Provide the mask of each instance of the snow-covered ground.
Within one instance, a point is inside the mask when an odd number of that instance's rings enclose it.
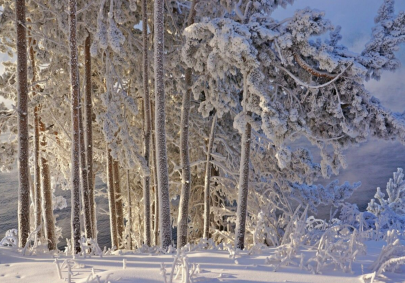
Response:
[[[61,253],[57,255],[40,254],[23,257],[17,249],[0,247],[0,282],[4,283],[27,282],[33,283],[56,282],[68,282],[68,272],[63,263],[66,259],[72,260],[72,273],[71,282],[113,282],[164,282],[160,264],[164,263],[167,275],[168,283],[175,254],[160,254],[125,252],[116,252],[112,255],[96,256],[89,258],[78,257],[74,260]],[[191,272],[194,266],[197,271],[192,278],[192,282],[284,282],[343,283],[362,282],[363,274],[371,273],[368,268],[377,258],[385,242],[366,241],[367,255],[359,256],[353,264],[353,273],[345,273],[336,269],[332,266],[321,274],[314,274],[307,270],[299,267],[300,261],[298,257],[292,266],[282,267],[275,273],[273,266],[265,264],[266,258],[274,253],[274,248],[259,255],[249,255],[244,251],[234,259],[230,257],[228,251],[211,250],[193,251],[186,254]],[[382,282],[405,283],[405,274],[384,273],[385,277],[376,278],[373,283]],[[303,248],[298,254],[304,254],[305,261],[316,253],[315,251]],[[62,268],[61,273],[63,279],[59,279],[58,270],[54,257],[58,257],[59,264]],[[174,282],[183,282],[180,273]],[[126,269],[122,268],[126,259]]]

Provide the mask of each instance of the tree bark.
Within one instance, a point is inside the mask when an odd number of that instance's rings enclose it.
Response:
[[[29,181],[29,144],[28,121],[28,97],[27,74],[27,47],[25,23],[25,0],[16,0],[16,20],[17,42],[17,60],[18,100],[18,134],[19,150],[18,154],[19,166],[18,212],[18,226],[19,246],[24,247],[26,243],[30,228],[30,224],[29,213],[30,209],[29,196],[30,192]]]
[[[47,145],[45,134],[45,126],[40,120],[40,130],[43,136],[42,137],[41,145],[42,151],[41,162],[42,184],[43,213],[45,226],[45,235],[48,242],[48,250],[57,250],[56,242],[55,225],[55,221],[53,213],[53,197],[50,176],[50,171],[47,159],[45,157],[45,149]]]
[[[39,125],[39,114],[40,106],[36,105],[34,108],[34,201],[35,207],[34,211],[35,227],[39,227],[42,223],[41,190],[41,183],[40,160],[40,148]],[[30,31],[31,27],[28,31],[29,52],[31,64],[32,72],[32,81],[31,79],[32,87],[32,96],[34,97],[36,94],[36,87],[34,84],[37,79],[36,72],[35,55],[33,45],[35,44],[35,40],[32,39]],[[41,228],[36,236],[41,237],[41,232],[44,230]]]
[[[157,247],[159,240],[159,194],[157,180],[157,170],[156,151],[156,147],[155,130],[152,122],[152,152],[153,168],[154,180],[155,202],[155,208],[154,212],[155,216],[154,229],[154,243]],[[152,120],[155,120],[154,111],[151,102],[151,112]]]
[[[155,121],[156,127],[156,144],[158,179],[159,195],[160,231],[161,245],[163,249],[167,249],[171,245],[172,237],[171,232],[170,209],[169,184],[168,175],[167,153],[165,127],[165,99],[164,76],[164,33],[165,29],[164,22],[164,0],[155,0],[154,5],[154,59],[155,81],[155,109],[156,117]]]
[[[87,162],[86,157],[86,150],[84,138],[84,132],[82,112],[82,107],[79,107],[79,116],[80,148],[80,157],[81,175],[82,195],[83,203],[84,221],[84,225],[86,238],[93,238],[92,232],[91,219],[91,213],[90,198],[88,182]],[[81,106],[81,101],[80,104]]]
[[[128,219],[127,223],[128,227],[128,237],[129,249],[132,250],[132,212],[131,195],[130,182],[129,171],[128,169],[126,173],[127,182],[127,186],[128,210]]]
[[[142,0],[142,20],[143,48],[143,86],[144,90],[143,94],[144,112],[144,147],[143,151],[145,160],[148,167],[150,163],[150,150],[151,128],[151,115],[150,110],[149,87],[149,80],[148,71],[149,65],[148,54],[147,21],[147,0]],[[143,176],[143,188],[144,210],[144,242],[147,246],[151,246],[151,220],[150,187],[150,176]]]
[[[242,135],[241,146],[240,174],[239,179],[238,199],[237,206],[237,217],[235,235],[235,247],[242,250],[244,249],[244,245],[245,231],[247,210],[248,194],[249,172],[250,153],[251,135],[251,125],[247,121],[244,131]],[[248,92],[247,87],[247,74],[244,74],[244,96],[245,102],[247,99]],[[251,116],[251,114],[248,110],[246,116]]]
[[[208,146],[207,149],[207,155],[205,179],[204,190],[204,227],[203,238],[205,239],[209,239],[210,215],[210,192],[211,170],[211,155],[213,147],[215,136],[214,138],[217,118],[218,117],[215,113],[212,122],[211,129]]]
[[[121,190],[120,184],[119,165],[118,161],[113,161],[113,169],[115,197],[116,208],[117,222],[118,247],[121,246],[123,238],[124,227],[123,206]]]
[[[93,169],[93,150],[92,127],[92,96],[91,63],[91,58],[90,49],[91,45],[90,38],[90,32],[85,41],[85,95],[84,99],[85,109],[85,131],[86,129],[85,138],[86,153],[87,163],[87,173],[89,196],[89,204],[91,217],[92,237],[97,240],[96,214],[95,209]]]
[[[117,227],[116,209],[115,192],[114,186],[113,167],[113,160],[111,156],[110,150],[107,145],[107,168],[108,190],[109,209],[110,215],[110,226],[111,238],[111,242],[112,250],[114,247],[118,248]]]
[[[191,183],[191,173],[189,155],[189,149],[188,145],[189,139],[189,126],[190,104],[191,98],[192,76],[192,69],[187,67],[185,74],[186,90],[183,96],[181,112],[180,153],[181,166],[182,170],[181,183],[182,183],[179,208],[177,230],[177,247],[180,248],[187,244],[188,228],[188,212]],[[194,20],[196,0],[193,0],[189,14],[188,21],[188,26],[193,24]]]
[[[80,246],[79,242],[80,238],[80,165],[80,142],[79,121],[80,93],[79,86],[78,57],[76,33],[77,32],[76,21],[76,16],[77,4],[76,0],[69,0],[70,37],[69,39],[70,51],[70,65],[71,87],[72,95],[71,99],[72,103],[71,114],[72,126],[71,167],[72,165],[71,182],[71,208],[72,210],[71,219],[72,242],[73,254],[80,252]]]

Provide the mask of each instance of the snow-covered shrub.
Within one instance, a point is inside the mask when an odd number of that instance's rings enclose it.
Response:
[[[163,263],[161,265],[161,273],[163,277],[165,283],[171,283],[175,280],[181,279],[181,283],[189,283],[193,282],[191,278],[200,272],[200,268],[199,264],[191,264],[183,250],[178,250],[176,255],[175,255],[169,278],[167,278],[166,269]]]
[[[404,176],[402,168],[398,168],[396,172],[393,173],[393,178],[390,178],[386,186],[387,198],[385,198],[385,194],[381,190],[379,186],[373,200],[372,199],[368,205],[367,210],[379,218],[376,224],[379,229],[387,230],[393,228],[400,230],[405,230],[405,181],[403,180]],[[374,200],[377,199],[379,203]]]
[[[344,272],[352,272],[352,264],[358,254],[365,254],[366,248],[362,241],[357,229],[351,225],[343,224],[341,225],[336,225],[329,228],[325,231],[318,244],[316,255],[308,260],[306,264],[308,269],[315,273],[321,273],[322,270],[328,266],[332,265],[336,268],[340,268]]]
[[[320,230],[322,231],[326,230],[329,226],[329,223],[326,221],[321,219],[317,219],[313,216],[311,216],[306,219],[306,229],[311,232],[316,230]]]
[[[307,213],[308,211],[308,205],[300,215],[300,210],[301,206],[298,206],[294,214],[285,229],[285,232],[281,240],[281,245],[277,249],[274,255],[266,258],[265,263],[270,265],[274,267],[276,272],[281,265],[287,265],[292,264],[297,257],[302,258],[296,255],[299,249],[306,236],[305,233]]]
[[[306,219],[306,236],[303,242],[303,244],[311,246],[313,246],[317,243],[319,243],[319,241],[323,235],[326,229],[335,224],[336,224],[336,219],[333,219],[329,222],[325,220],[319,219],[317,219],[313,216],[311,216]]]
[[[197,243],[194,248],[193,250],[217,250],[218,248],[218,247],[212,238],[208,239],[209,240],[201,238]]]
[[[27,249],[30,253],[30,255],[31,255],[38,250],[38,251],[44,248],[35,241],[39,231],[40,231],[42,227],[41,225],[37,227],[36,228],[36,229],[30,232],[30,233],[27,238],[26,243],[22,250],[22,255],[25,256],[27,251]],[[32,244],[33,242],[33,246]]]
[[[252,253],[256,254],[261,253],[262,248],[266,248],[270,245],[274,246],[278,246],[279,242],[278,238],[277,233],[276,227],[266,225],[265,219],[266,215],[261,210],[257,217],[257,222],[253,235],[253,245],[249,252],[249,253],[254,254]]]
[[[377,219],[375,215],[367,211],[363,212],[360,212],[357,205],[349,203],[345,203],[341,205],[339,218],[341,223],[353,226],[358,230],[359,234],[363,239],[367,239],[369,240],[379,238],[375,235],[379,233],[376,230],[376,221]]]
[[[5,246],[16,247],[18,244],[18,233],[17,229],[11,229],[7,231],[6,230],[5,236],[0,242],[0,246]]]
[[[401,243],[398,237],[398,232],[395,230],[391,230],[387,232],[385,239],[388,245],[383,247],[378,258],[370,267],[372,271],[376,272],[376,276],[382,275],[380,274],[385,271],[394,272],[404,272],[404,269],[400,269],[405,263],[405,246],[401,244]]]
[[[81,255],[85,258],[86,258],[86,255],[93,255],[102,257],[103,256],[103,252],[99,246],[96,240],[90,238],[88,239],[83,236],[82,235],[80,242],[81,251]]]

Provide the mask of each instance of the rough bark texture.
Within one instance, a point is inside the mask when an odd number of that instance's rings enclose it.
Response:
[[[114,161],[113,164],[113,172],[115,196],[117,223],[117,229],[118,247],[122,244],[124,228],[123,206],[121,191],[120,182],[119,168],[119,164],[118,161]]]
[[[152,124],[152,153],[153,167],[154,181],[155,203],[155,207],[154,214],[155,216],[154,221],[155,219],[154,226],[154,244],[157,246],[159,242],[159,196],[157,180],[157,169],[156,152],[155,131],[153,123]],[[155,120],[154,111],[154,107],[152,107],[152,102],[151,104],[151,112],[152,120]]]
[[[159,221],[158,223],[159,217],[159,212],[158,208],[159,208],[158,196],[158,192],[156,180],[154,182],[154,208],[154,221],[153,225],[154,237],[154,245],[156,246],[158,245],[159,237]]]
[[[248,193],[249,171],[250,154],[251,134],[251,127],[250,123],[246,123],[244,131],[242,135],[241,146],[240,174],[239,179],[238,199],[237,206],[237,217],[235,235],[235,247],[239,249],[243,250],[244,246],[245,230],[247,210]],[[247,99],[247,94],[248,96],[246,79],[247,75],[244,73],[244,96],[245,102]],[[247,110],[247,117],[252,114]]]
[[[89,202],[91,217],[92,236],[95,240],[97,238],[97,234],[96,219],[95,209],[93,169],[93,150],[92,127],[92,91],[91,68],[91,61],[90,46],[91,48],[90,33],[85,40],[85,94],[84,98],[85,110],[85,144],[86,148],[87,168],[87,174],[89,194]]]
[[[132,209],[131,204],[132,206],[131,199],[131,194],[130,181],[130,177],[129,170],[127,170],[126,175],[127,181],[127,185],[128,211],[128,217],[127,221],[128,229],[128,237],[129,249],[132,250]]]
[[[156,128],[156,147],[159,195],[160,231],[160,241],[162,248],[166,249],[171,245],[172,237],[171,232],[170,209],[169,184],[168,175],[167,153],[165,127],[165,100],[164,77],[164,33],[165,29],[164,22],[164,0],[155,0],[154,5],[154,59],[155,81],[155,108],[156,116],[155,120]]]
[[[43,154],[42,153],[41,160],[42,190],[43,212],[45,228],[45,236],[48,242],[48,250],[56,250],[57,248],[56,244],[55,225],[55,221],[53,213],[53,209],[52,190],[50,176],[50,171],[47,159],[45,157],[45,149],[47,145],[45,134],[45,125],[40,122],[40,129],[43,136],[42,137],[41,146]]]
[[[40,160],[40,148],[39,125],[39,114],[40,106],[36,105],[34,108],[34,199],[35,209],[34,211],[35,227],[39,227],[42,223],[41,195],[41,183]],[[33,45],[35,45],[35,40],[32,39],[29,28],[28,32],[29,52],[31,64],[32,74],[32,81],[31,79],[32,87],[32,96],[36,96],[36,87],[34,84],[37,79],[36,71],[35,56]],[[43,230],[42,228],[38,233],[37,237],[41,237],[41,233]]]
[[[211,155],[213,147],[215,136],[214,138],[217,118],[217,115],[215,114],[212,121],[211,129],[208,146],[207,149],[207,157],[205,174],[204,195],[204,227],[203,236],[204,240],[209,238],[210,218],[210,192],[211,170]]]
[[[30,204],[34,204],[35,202],[35,198],[34,200],[35,195],[35,191],[33,178],[32,177],[30,173],[29,178],[29,184],[30,191],[29,200]],[[30,207],[29,217],[31,222],[33,220],[35,215],[34,214],[35,211]]]
[[[149,64],[148,55],[147,20],[147,0],[142,0],[142,19],[143,47],[143,86],[144,90],[143,94],[144,112],[144,147],[143,151],[145,160],[149,167],[150,161],[150,150],[151,128],[151,115],[150,110],[149,87],[149,79],[148,72]],[[144,242],[147,246],[151,246],[151,220],[150,187],[150,176],[143,176],[143,188],[144,210]]]
[[[80,143],[80,158],[81,174],[82,196],[83,203],[84,221],[85,234],[87,238],[93,238],[91,222],[91,214],[90,199],[88,183],[87,161],[86,158],[86,150],[84,138],[84,132],[82,112],[82,107],[79,107],[79,121]]]
[[[71,86],[72,95],[71,99],[72,103],[71,113],[72,127],[71,165],[72,170],[71,177],[71,207],[72,211],[71,216],[72,246],[73,250],[73,254],[80,252],[80,246],[79,242],[80,238],[80,165],[80,144],[79,121],[80,94],[79,86],[78,55],[76,37],[76,13],[77,5],[76,0],[69,0],[70,37],[69,39],[70,53],[70,64]]]
[[[108,194],[109,205],[110,219],[110,224],[111,244],[112,248],[117,247],[118,247],[117,228],[116,210],[115,193],[114,187],[113,168],[113,160],[111,156],[110,151],[110,150],[107,145],[107,162]]]
[[[181,189],[179,209],[177,229],[177,247],[180,248],[187,244],[188,228],[188,211],[191,183],[191,174],[188,143],[189,139],[189,121],[191,97],[192,77],[192,72],[191,68],[188,68],[185,73],[186,90],[183,96],[181,112],[180,151],[180,157],[182,172],[182,185]],[[194,20],[196,0],[193,0],[188,19],[188,26],[193,24]]]
[[[30,226],[29,212],[30,210],[29,196],[30,192],[29,181],[29,144],[28,121],[28,97],[27,74],[27,45],[25,23],[25,0],[16,0],[16,19],[17,41],[17,60],[18,100],[18,136],[19,148],[18,155],[19,177],[18,200],[18,226],[19,246],[21,247],[25,246],[29,234]]]

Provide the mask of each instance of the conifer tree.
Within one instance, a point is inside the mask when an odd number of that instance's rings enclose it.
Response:
[[[210,192],[211,174],[212,166],[211,162],[212,158],[211,156],[213,148],[215,137],[215,129],[217,121],[217,116],[215,113],[212,122],[211,129],[208,143],[207,148],[207,157],[205,170],[204,189],[204,224],[203,239],[209,239],[210,217],[210,198],[211,194]]]
[[[97,238],[96,216],[95,211],[94,184],[93,180],[94,176],[93,167],[93,140],[92,117],[92,80],[91,55],[90,51],[91,43],[90,33],[86,38],[84,51],[85,55],[85,93],[84,100],[85,108],[85,113],[84,117],[85,121],[85,141],[87,164],[87,178],[89,194],[89,206],[91,217],[92,238]]]
[[[124,224],[123,207],[123,203],[121,191],[121,186],[119,169],[119,165],[118,161],[113,161],[113,173],[114,185],[115,203],[117,227],[117,233],[118,245],[117,247],[121,246],[123,240]]]
[[[28,122],[28,96],[27,73],[27,51],[25,7],[25,0],[16,0],[16,15],[17,49],[17,69],[18,91],[18,137],[19,145],[18,149],[19,171],[18,207],[18,226],[19,246],[21,247],[25,246],[29,232],[30,227],[29,210],[29,196],[30,192],[29,177],[29,145]]]
[[[34,108],[34,201],[35,213],[34,211],[35,219],[35,227],[39,227],[42,223],[42,215],[41,190],[41,182],[40,159],[40,136],[39,125],[40,121],[39,114],[40,106],[36,105]],[[35,83],[37,79],[34,48],[33,47],[36,43],[34,39],[31,36],[29,28],[28,33],[29,51],[30,63],[31,61],[32,77],[31,81],[32,85],[32,96],[34,97],[36,94],[36,88]],[[43,226],[36,236],[40,237]]]
[[[171,230],[170,211],[169,185],[168,174],[166,136],[165,125],[166,121],[165,108],[165,97],[164,74],[164,34],[165,30],[164,19],[164,0],[155,0],[154,5],[154,59],[155,81],[155,100],[156,148],[157,172],[158,179],[159,203],[159,217],[161,245],[164,249],[168,248],[172,240]]]
[[[40,131],[42,134],[42,140],[40,145],[42,150],[41,155],[41,173],[42,181],[41,179],[42,187],[41,193],[42,191],[43,212],[45,228],[45,236],[48,243],[48,250],[55,250],[57,242],[55,230],[55,221],[53,211],[53,196],[52,192],[50,170],[48,162],[45,156],[45,148],[47,147],[47,143],[45,135],[45,126],[40,120]]]
[[[143,139],[144,147],[143,152],[145,160],[147,165],[150,166],[150,155],[151,133],[151,115],[150,110],[149,87],[149,77],[148,40],[147,35],[148,31],[147,4],[147,0],[142,0],[142,27],[143,49],[143,88],[144,130],[144,135]],[[150,176],[143,176],[143,188],[144,210],[144,242],[147,246],[151,246],[151,213],[150,190]]]
[[[76,16],[77,4],[76,0],[69,0],[69,32],[70,66],[71,88],[71,127],[72,132],[71,161],[71,207],[72,211],[71,216],[72,242],[73,254],[80,252],[80,246],[79,242],[80,238],[80,169],[80,135],[79,124],[80,116],[79,112],[80,102],[80,87],[79,80],[78,61],[77,38]]]
[[[192,68],[187,68],[185,72],[185,79],[186,89],[183,95],[181,114],[180,151],[180,157],[182,170],[181,171],[181,189],[179,209],[178,219],[177,242],[177,247],[180,248],[187,244],[189,209],[189,203],[191,184],[191,174],[189,154],[189,122],[191,97],[192,77]],[[196,0],[193,0],[191,4],[187,25],[190,25],[194,23]]]
[[[118,248],[119,246],[118,240],[117,223],[116,206],[116,202],[114,186],[114,175],[113,160],[111,154],[111,150],[110,150],[107,145],[107,175],[108,189],[108,193],[110,220],[110,227],[111,243],[111,247],[114,248]]]

